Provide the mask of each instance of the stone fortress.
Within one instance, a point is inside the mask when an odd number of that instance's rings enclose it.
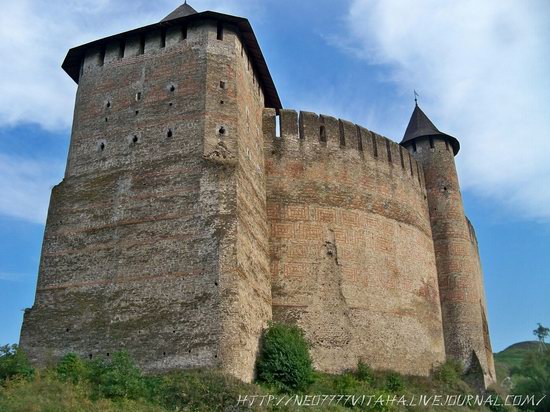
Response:
[[[108,359],[114,351],[126,350],[145,371],[156,372],[177,368],[214,367],[249,382],[252,378],[261,335],[269,320],[299,324],[310,343],[316,369],[335,373],[356,367],[359,359],[377,368],[424,376],[448,357],[461,361],[467,374],[484,387],[496,380],[488,331],[482,274],[474,230],[464,213],[454,159],[459,150],[459,140],[439,131],[417,105],[400,145],[361,126],[328,116],[284,109],[248,19],[208,11],[199,13],[186,3],[158,23],[96,41],[70,50],[62,67],[78,84],[73,127],[65,177],[52,191],[34,305],[25,312],[20,344],[35,363],[42,364],[72,351],[86,357]]]

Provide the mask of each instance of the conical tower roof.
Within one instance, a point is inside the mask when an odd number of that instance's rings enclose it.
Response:
[[[162,20],[162,22],[163,22],[179,18],[188,16],[196,13],[198,12],[185,1],[185,3],[177,8]]]
[[[416,104],[403,138],[400,144],[404,146],[406,142],[411,142],[420,138],[433,137],[438,137],[447,140],[452,146],[454,154],[456,155],[460,149],[460,143],[456,138],[447,134],[440,132],[437,128],[420,108],[417,103]]]

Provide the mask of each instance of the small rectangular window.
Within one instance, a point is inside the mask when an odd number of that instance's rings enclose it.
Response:
[[[182,39],[187,39],[188,32],[187,27],[187,25],[184,25],[182,28]]]
[[[218,21],[217,28],[217,39],[219,40],[223,40],[223,34],[224,36],[223,29],[223,23],[220,21]]]
[[[141,36],[140,39],[140,46],[138,54],[144,54],[145,48],[145,40],[144,36]]]

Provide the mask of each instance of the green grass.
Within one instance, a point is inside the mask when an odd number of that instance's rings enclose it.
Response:
[[[236,403],[240,395],[286,395],[278,388],[261,384],[248,384],[231,377],[212,370],[192,370],[169,373],[157,376],[146,376],[139,371],[127,355],[120,353],[109,363],[80,359],[73,355],[68,356],[54,367],[38,370],[24,376],[13,374],[0,382],[0,411],[5,412],[119,411],[154,412],[179,411],[222,411],[251,410],[296,411],[305,409],[297,406],[239,408]],[[453,363],[443,364],[431,377],[414,377],[401,375],[394,372],[374,371],[362,363],[358,370],[336,375],[314,372],[314,381],[301,391],[289,393],[285,396],[308,394],[312,395],[321,394],[371,395],[375,397],[425,395],[474,393],[461,379]],[[406,408],[396,405],[373,404],[356,407],[338,405],[312,409],[331,411],[362,410],[385,411],[426,411],[426,408]],[[462,411],[487,410],[482,408],[451,408],[437,407],[438,411]]]
[[[460,378],[460,365],[453,362],[447,362],[436,369],[430,377],[407,376],[388,371],[375,371],[360,362],[357,369],[337,375],[314,372],[307,384],[297,389],[266,383],[248,384],[214,370],[197,370],[177,371],[156,376],[144,375],[126,353],[115,353],[108,362],[82,359],[74,355],[68,355],[55,365],[48,368],[35,370],[31,368],[24,354],[16,347],[1,347],[0,363],[0,412],[123,411],[150,412],[183,411],[236,411],[240,410],[263,411],[300,411],[308,408],[290,405],[266,408],[257,404],[253,407],[237,407],[239,395],[258,396],[284,396],[288,398],[295,395],[347,395],[393,398],[419,396],[475,394],[473,390]],[[431,409],[424,407],[405,407],[396,402],[392,405],[371,402],[370,405],[355,406],[342,404],[308,409],[328,411],[346,411],[351,409],[370,411],[425,411]],[[445,411],[485,411],[483,407],[438,407],[430,410]]]

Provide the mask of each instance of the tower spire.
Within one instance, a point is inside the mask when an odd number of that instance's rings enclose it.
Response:
[[[191,15],[197,13],[197,11],[187,3],[187,0],[185,0],[185,2],[171,13],[162,20],[162,21],[166,21],[175,19]]]
[[[454,154],[456,155],[460,149],[460,143],[456,138],[440,131],[438,129],[421,109],[418,105],[417,98],[418,95],[415,91],[415,107],[406,130],[403,138],[400,144],[406,146],[416,140],[421,138],[436,137],[446,140],[452,146]]]
[[[415,106],[418,106],[418,102],[417,97],[418,99],[419,95],[416,91],[417,90],[413,89],[414,92],[414,96]]]

